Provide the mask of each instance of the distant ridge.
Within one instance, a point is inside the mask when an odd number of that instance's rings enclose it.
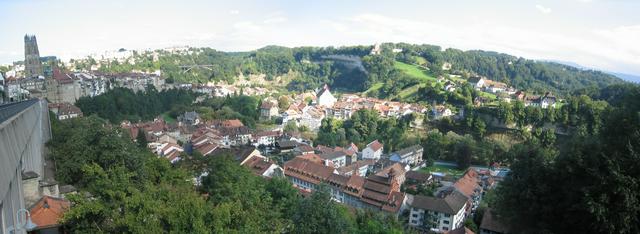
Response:
[[[626,81],[636,83],[640,83],[640,75],[634,75],[615,72],[609,71],[601,71],[603,72],[617,77]],[[599,70],[594,68],[583,66],[579,64],[572,62],[563,61],[557,60],[542,60],[540,61],[557,63],[561,64],[574,67],[579,69],[586,70]]]

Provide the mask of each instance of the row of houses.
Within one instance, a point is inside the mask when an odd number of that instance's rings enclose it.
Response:
[[[462,177],[456,180],[452,185],[439,188],[434,197],[419,195],[409,195],[407,203],[410,209],[409,225],[421,230],[439,232],[445,232],[463,227],[465,219],[475,214],[475,211],[479,205],[484,191],[490,189],[494,186],[494,182],[488,171],[484,170],[481,173],[474,169],[469,168]]]
[[[312,93],[305,93],[295,96],[286,110],[279,110],[276,102],[272,100],[265,100],[260,107],[261,118],[266,119],[274,118],[278,117],[282,118],[283,125],[293,120],[299,126],[305,126],[310,129],[315,131],[320,127],[322,119],[329,117],[342,120],[350,118],[355,112],[361,109],[369,109],[376,110],[382,117],[392,117],[397,118],[412,113],[424,113],[429,110],[422,105],[404,103],[364,97],[352,94],[345,94],[339,99],[334,96],[326,84],[324,87]]]

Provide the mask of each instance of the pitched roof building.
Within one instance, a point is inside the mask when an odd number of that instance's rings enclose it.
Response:
[[[47,232],[56,233],[60,230],[61,225],[59,222],[65,212],[69,209],[70,205],[70,201],[60,198],[51,197],[45,195],[36,203],[30,208],[31,221],[37,226],[33,231]]]

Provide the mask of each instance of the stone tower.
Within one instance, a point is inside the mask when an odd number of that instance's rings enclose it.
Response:
[[[42,76],[43,72],[42,64],[40,58],[38,47],[35,35],[25,35],[24,39],[25,45],[25,77],[28,78]]]

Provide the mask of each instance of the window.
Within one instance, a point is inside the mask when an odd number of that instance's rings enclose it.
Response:
[[[417,221],[416,220],[412,220],[411,223],[416,224],[417,224]]]
[[[445,214],[444,217],[450,217],[450,214]]]
[[[412,214],[412,217],[417,218],[419,216],[416,214]]]
[[[449,224],[450,222],[448,220],[444,220],[443,223],[445,224]]]
[[[446,231],[450,229],[447,227],[443,227],[444,228],[442,229]]]

